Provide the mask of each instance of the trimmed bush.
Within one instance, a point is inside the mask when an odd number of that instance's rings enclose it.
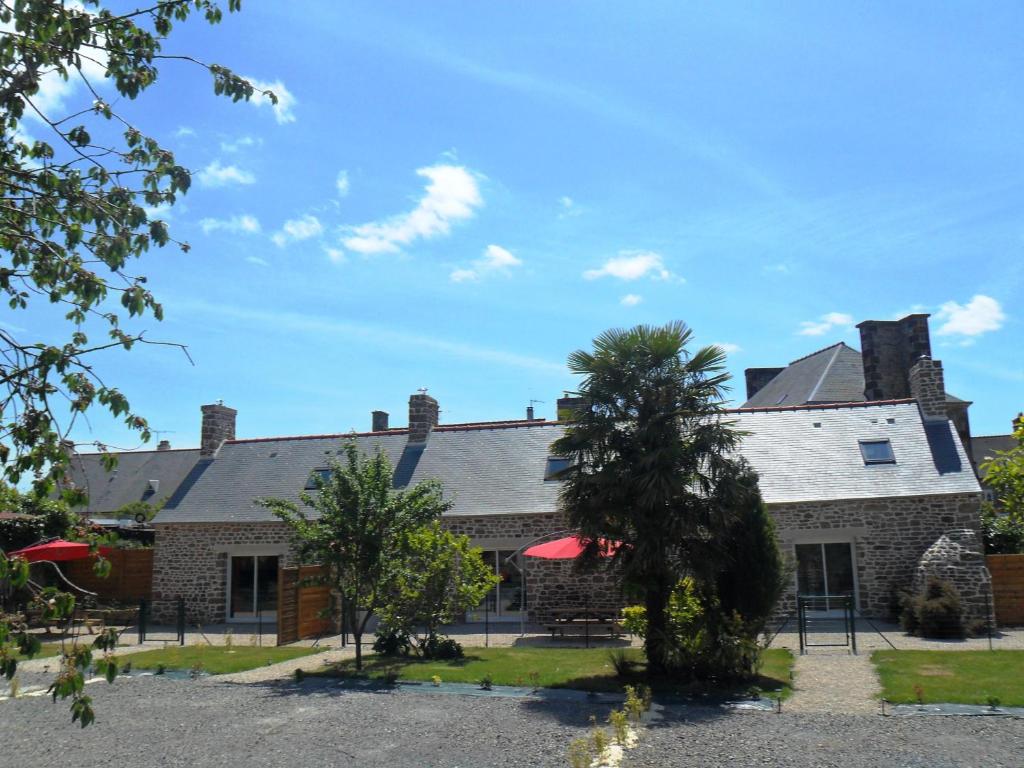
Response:
[[[958,591],[951,582],[934,577],[930,577],[921,593],[915,596],[907,596],[904,601],[904,606],[901,616],[901,624],[908,633],[927,638],[961,638],[965,636],[965,628],[961,603]]]

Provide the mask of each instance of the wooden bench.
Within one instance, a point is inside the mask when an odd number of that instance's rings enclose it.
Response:
[[[601,612],[570,610],[552,612],[554,619],[545,625],[552,636],[573,637],[606,633],[612,638],[617,638],[625,634],[624,629],[616,618],[614,614]]]

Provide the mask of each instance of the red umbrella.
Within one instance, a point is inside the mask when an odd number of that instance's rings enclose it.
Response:
[[[69,561],[89,558],[92,554],[89,543],[74,542],[58,539],[47,543],[32,546],[8,553],[9,557],[19,556],[30,562],[46,561],[57,562]],[[100,554],[108,554],[109,548],[100,548]]]
[[[546,559],[574,559],[582,553],[588,541],[575,536],[567,537],[532,546],[523,552],[524,556]],[[614,554],[621,545],[622,542],[599,539],[599,554],[603,557],[608,557]]]

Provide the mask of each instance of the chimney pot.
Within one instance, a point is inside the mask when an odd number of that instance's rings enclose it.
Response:
[[[159,441],[157,448],[158,451],[167,451],[171,449],[171,445],[169,440],[164,439]]]
[[[529,421],[533,421],[535,417],[534,412],[534,407],[531,405],[527,407],[526,414],[526,419]]]
[[[387,411],[375,410],[372,413],[372,432],[381,432],[389,430],[389,415]]]
[[[409,397],[409,442],[426,442],[431,430],[439,424],[439,408],[438,401],[423,390]]]
[[[235,431],[237,411],[219,403],[201,406],[202,416],[202,427],[200,457],[212,457],[226,440],[231,440],[235,438]]]

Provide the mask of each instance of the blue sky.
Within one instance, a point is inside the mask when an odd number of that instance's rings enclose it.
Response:
[[[560,391],[575,386],[563,360],[607,327],[684,319],[702,342],[726,344],[740,403],[745,367],[779,365],[842,339],[860,348],[854,322],[931,311],[934,355],[944,361],[948,390],[971,401],[974,434],[1004,433],[1024,401],[1024,348],[1019,310],[1024,294],[1022,27],[1024,10],[1019,4],[855,3],[378,3],[250,3],[215,28],[189,23],[167,48],[224,64],[277,90],[281,104],[234,104],[216,97],[201,69],[165,62],[157,88],[120,110],[170,147],[194,173],[193,190],[167,215],[174,235],[193,246],[187,255],[170,248],[146,255],[139,267],[167,308],[165,323],[143,322],[151,337],[187,343],[195,365],[170,348],[152,347],[107,356],[99,367],[176,447],[198,444],[199,404],[220,399],[239,410],[239,436],[338,432],[369,428],[369,411],[381,407],[404,425],[407,395],[428,386],[449,422],[522,417],[530,399],[550,418]],[[95,416],[75,437],[129,448],[138,442],[112,421]],[[51,319],[37,311],[9,321],[52,334]],[[69,109],[85,94],[63,94]]]

